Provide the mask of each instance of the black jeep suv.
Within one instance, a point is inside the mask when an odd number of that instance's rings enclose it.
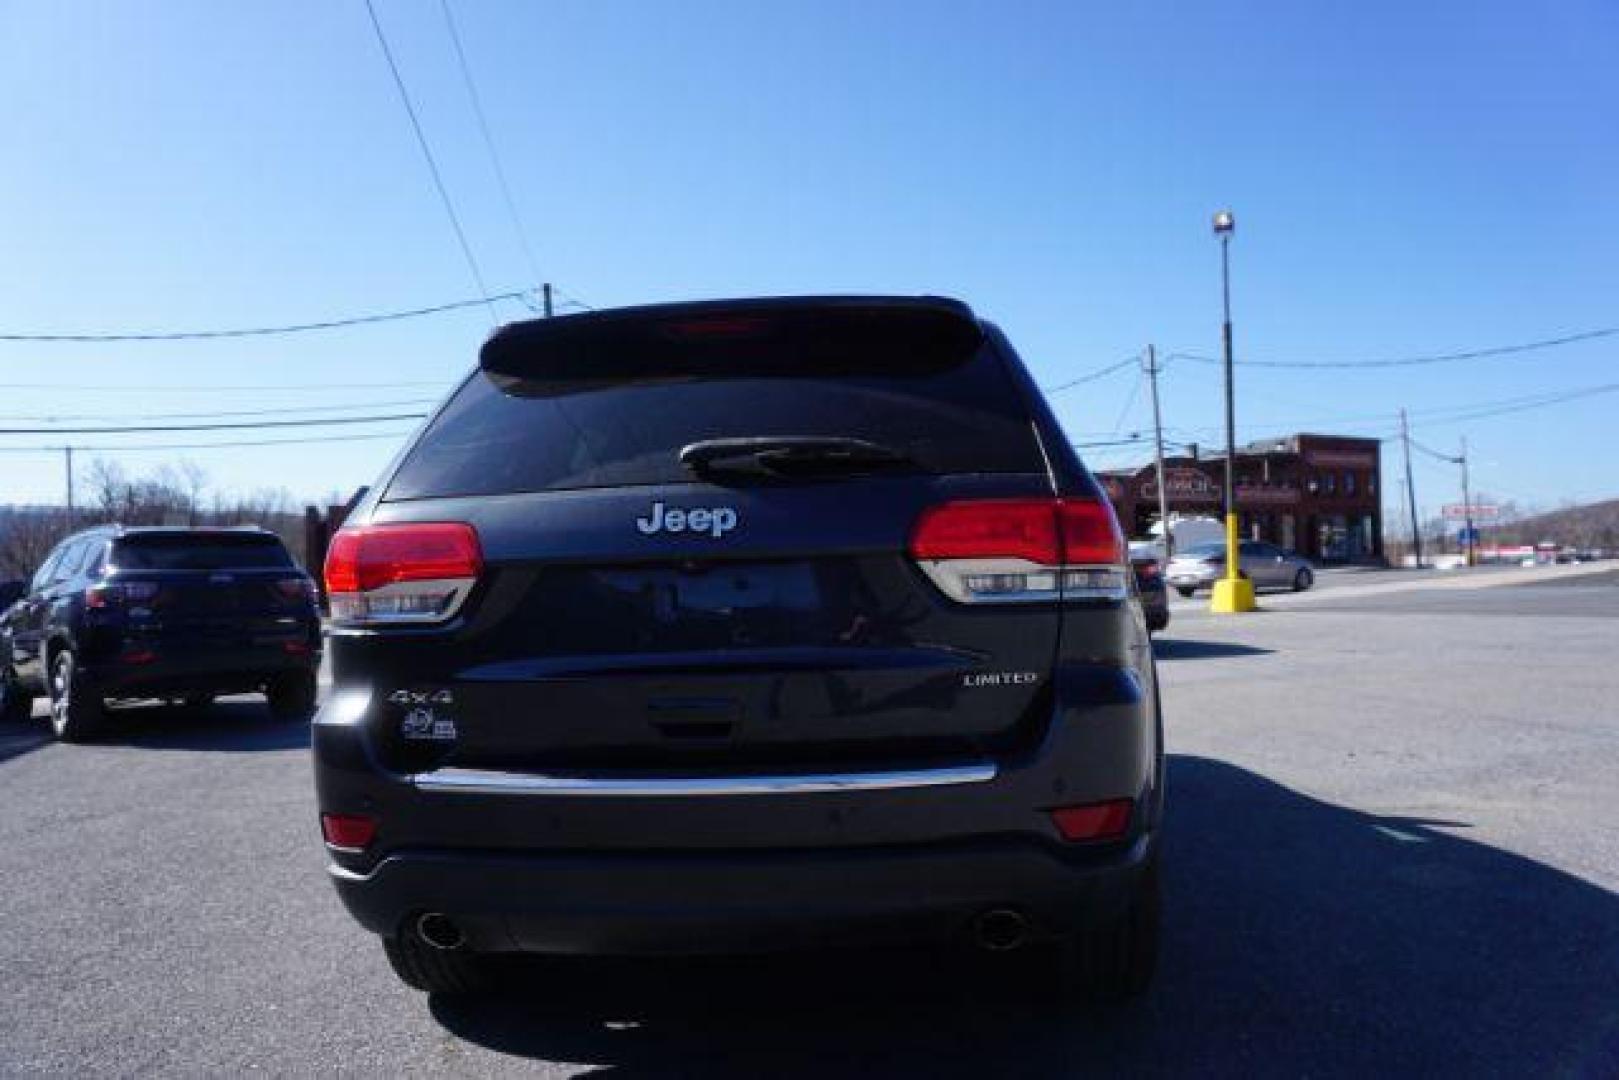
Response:
[[[914,940],[1033,952],[1071,988],[1120,996],[1144,989],[1155,961],[1163,757],[1155,667],[1130,565],[1114,515],[1000,330],[944,299],[804,298],[708,302],[615,310],[508,325],[483,345],[480,363],[335,534],[326,565],[335,687],[314,723],[315,773],[330,876],[350,912],[382,941],[398,976],[419,990],[465,992],[487,981],[490,955],[716,953]]]
[[[111,524],[71,535],[50,552],[21,597],[0,615],[0,716],[13,721],[28,719],[35,696],[50,696],[52,725],[59,740],[78,741],[95,736],[111,723],[105,707],[109,699],[170,698],[201,706],[218,694],[264,692],[276,718],[305,721],[314,713],[321,638],[313,585],[275,534],[258,528],[121,527]]]

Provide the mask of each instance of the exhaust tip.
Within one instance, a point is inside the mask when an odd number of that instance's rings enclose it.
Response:
[[[1031,935],[1028,919],[1020,912],[1010,909],[993,909],[979,915],[974,921],[973,932],[978,945],[988,951],[1003,952],[1014,950],[1026,943]]]
[[[419,917],[416,923],[416,933],[423,942],[433,948],[446,951],[458,949],[465,944],[465,938],[459,927],[447,916],[441,913],[427,913]]]

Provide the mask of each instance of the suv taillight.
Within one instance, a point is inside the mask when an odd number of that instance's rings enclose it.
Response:
[[[465,523],[400,523],[340,529],[331,539],[324,570],[333,621],[350,624],[415,624],[443,622],[451,617],[467,597],[483,568],[482,552],[475,529]]]
[[[95,610],[109,610],[127,604],[152,604],[160,599],[162,591],[159,585],[149,582],[130,582],[121,584],[109,583],[99,583],[86,588],[84,595],[84,601],[87,608]]]
[[[947,596],[964,603],[1007,602],[1040,602],[1093,599],[1122,600],[1126,595],[1125,544],[1110,505],[1092,499],[1034,499],[953,501],[925,509],[913,528],[908,551],[928,576]]]

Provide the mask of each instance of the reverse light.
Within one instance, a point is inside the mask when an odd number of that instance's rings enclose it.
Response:
[[[324,568],[333,621],[345,624],[418,624],[442,622],[452,617],[482,572],[483,560],[477,533],[469,524],[436,522],[388,524],[340,529],[332,538]]]
[[[324,842],[332,849],[345,852],[361,852],[373,842],[377,832],[377,820],[368,815],[321,813],[321,823]]]
[[[1133,809],[1133,799],[1118,799],[1097,803],[1053,809],[1050,813],[1053,823],[1064,840],[1071,842],[1093,840],[1115,839],[1123,835],[1128,827]]]
[[[949,597],[963,603],[1006,602],[1047,602],[1061,600],[1123,600],[1126,595],[1125,543],[1110,505],[1093,499],[968,500],[951,502],[925,509],[913,529],[908,551],[928,576]]]

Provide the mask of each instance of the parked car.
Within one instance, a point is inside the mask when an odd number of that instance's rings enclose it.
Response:
[[[1298,592],[1313,586],[1315,571],[1310,561],[1294,552],[1264,542],[1242,541],[1239,546],[1239,572],[1251,580],[1256,588],[1288,588]],[[1168,582],[1184,597],[1191,597],[1198,589],[1208,587],[1225,573],[1226,547],[1224,542],[1197,544],[1174,555],[1165,571]]]
[[[833,298],[677,304],[566,316],[505,326],[483,346],[479,365],[335,533],[326,565],[335,685],[313,728],[321,828],[337,893],[410,987],[448,994],[478,988],[493,953],[726,953],[904,940],[1040,953],[1069,989],[1124,996],[1146,988],[1156,956],[1163,755],[1156,674],[1115,515],[1002,333],[954,300]]]
[[[1166,628],[1169,621],[1169,608],[1162,564],[1157,558],[1132,554],[1131,561],[1149,633],[1156,633]]]
[[[37,695],[51,698],[51,722],[58,739],[71,742],[93,737],[111,723],[106,707],[110,699],[174,699],[200,707],[218,694],[264,692],[274,717],[289,721],[307,720],[314,712],[321,639],[313,585],[275,534],[261,529],[128,528],[114,525],[95,528],[67,537],[49,554],[29,584],[26,594],[0,617],[0,713],[13,720],[27,718]]]

